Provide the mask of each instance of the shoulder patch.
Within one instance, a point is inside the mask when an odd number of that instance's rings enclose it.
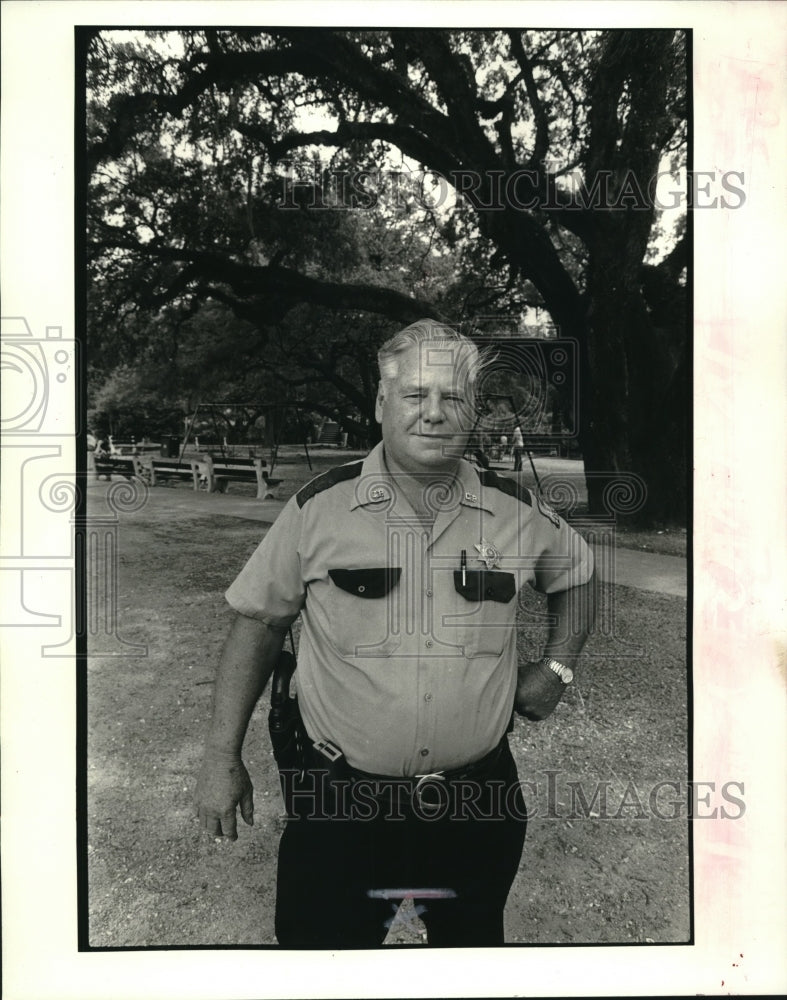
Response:
[[[360,461],[335,467],[321,474],[303,486],[296,494],[297,505],[302,508],[307,501],[317,494],[331,488],[341,482],[358,477],[361,473],[363,462]]]
[[[504,477],[500,476],[495,472],[491,470],[479,470],[479,477],[482,484],[485,488],[494,488],[525,503],[532,507],[532,500],[530,491],[525,487],[520,485],[517,481]]]

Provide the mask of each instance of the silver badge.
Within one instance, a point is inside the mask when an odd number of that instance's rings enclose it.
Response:
[[[492,569],[499,565],[501,556],[493,544],[489,543],[482,538],[480,543],[473,545],[479,553],[478,561],[485,563],[487,569]]]

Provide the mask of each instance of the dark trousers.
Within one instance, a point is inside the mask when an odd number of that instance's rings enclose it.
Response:
[[[382,945],[402,898],[412,898],[431,946],[495,946],[504,944],[503,914],[506,900],[519,866],[526,830],[525,804],[513,759],[506,740],[497,761],[482,776],[433,788],[425,804],[413,800],[409,791],[361,795],[356,784],[336,785],[323,772],[307,771],[295,789],[295,815],[289,818],[279,846],[276,915],[276,940],[285,948],[368,948]]]

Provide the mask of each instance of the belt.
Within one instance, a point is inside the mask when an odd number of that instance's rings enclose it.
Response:
[[[444,770],[410,776],[392,776],[363,771],[348,764],[342,752],[331,742],[323,740],[314,742],[312,755],[317,767],[326,768],[332,778],[355,783],[361,781],[377,787],[377,796],[382,797],[402,793],[415,799],[424,812],[440,807],[428,801],[430,786],[443,783],[447,784],[481,778],[497,764],[503,751],[508,745],[506,732],[496,746],[481,758],[462,767],[446,771]]]
[[[426,778],[438,777],[448,782],[468,779],[479,776],[496,764],[499,757],[507,740],[507,734],[504,734],[499,743],[490,751],[478,760],[459,768],[446,771],[445,770],[405,777],[375,774],[357,769],[347,765],[348,772],[353,779],[377,782],[389,782],[393,781],[416,784]]]

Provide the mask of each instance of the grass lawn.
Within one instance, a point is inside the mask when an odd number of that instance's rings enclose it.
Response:
[[[101,947],[272,944],[276,850],[282,824],[278,782],[268,743],[265,696],[255,712],[244,756],[255,784],[255,828],[241,827],[237,843],[216,842],[200,834],[189,808],[210,706],[214,668],[232,615],[222,594],[266,529],[264,524],[230,517],[167,517],[165,504],[152,509],[121,515],[119,530],[118,622],[121,639],[147,645],[147,656],[120,658],[93,656],[88,665],[88,846],[90,942]],[[518,718],[511,740],[531,815],[524,855],[506,912],[507,940],[517,943],[682,942],[689,936],[688,827],[684,809],[669,819],[674,790],[649,798],[660,781],[686,783],[687,747],[686,607],[680,598],[610,587],[604,591],[604,627],[589,641],[587,663],[553,717],[537,725]],[[538,651],[543,634],[541,598],[536,593],[521,602],[519,640],[522,656]],[[389,944],[420,942],[419,930],[403,924],[391,930]],[[606,789],[606,809],[593,794],[600,784]]]

